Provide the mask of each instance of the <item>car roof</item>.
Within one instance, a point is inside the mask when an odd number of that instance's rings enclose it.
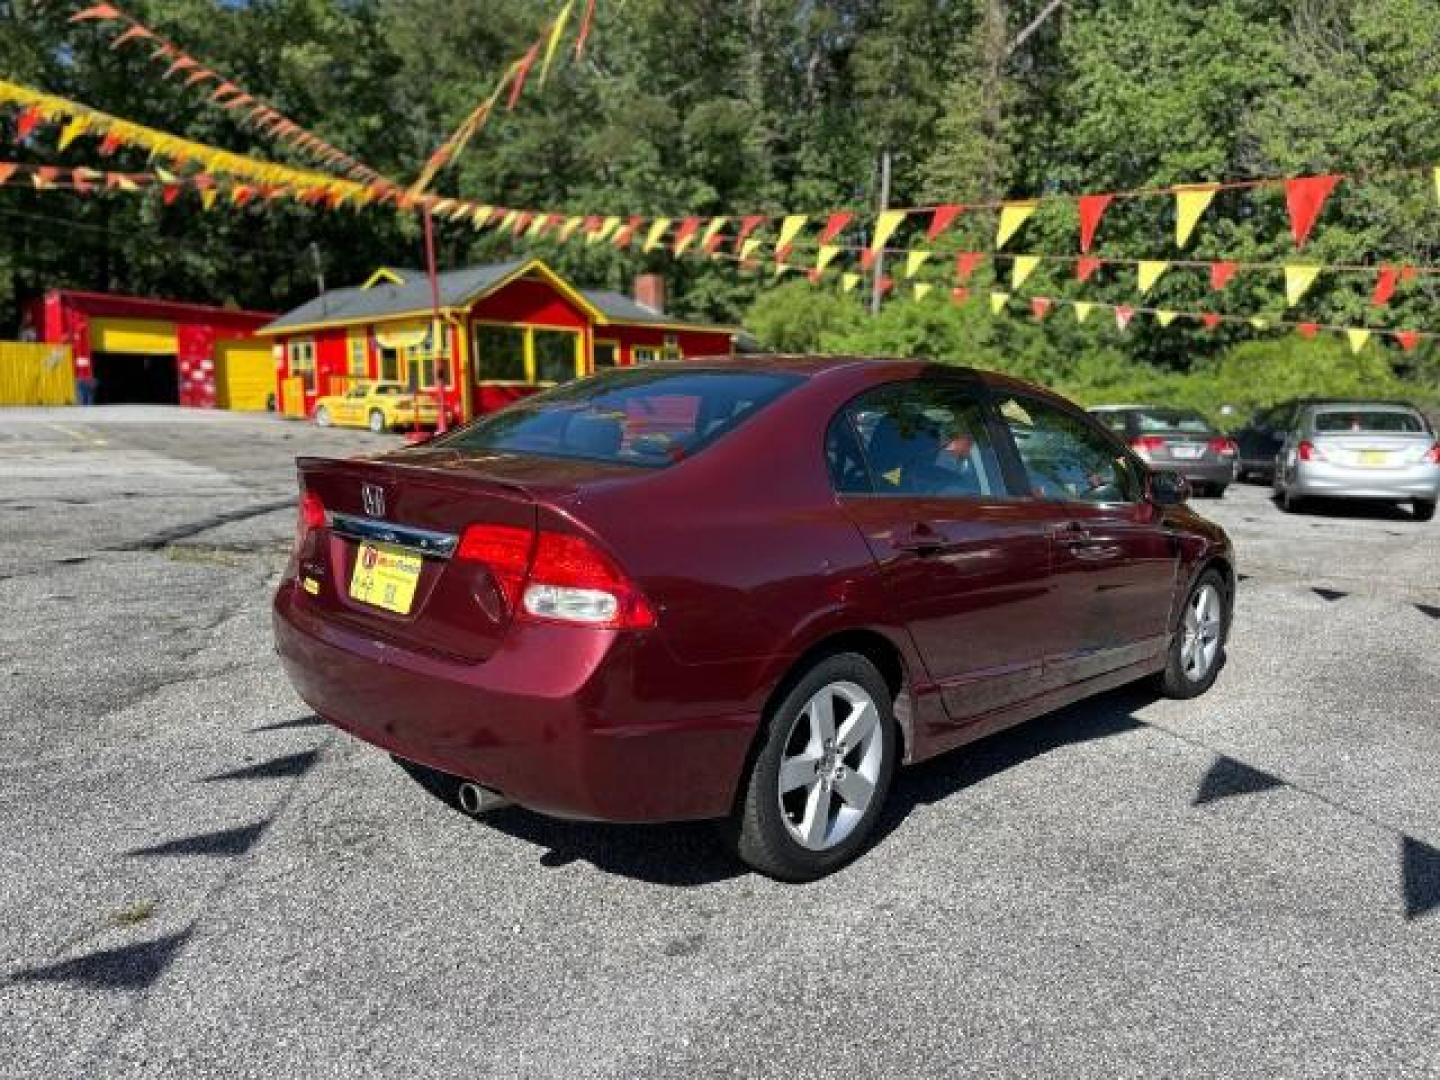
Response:
[[[1420,412],[1417,407],[1407,402],[1390,400],[1340,399],[1322,399],[1306,402],[1306,407],[1314,409],[1363,409],[1387,410],[1401,412]]]

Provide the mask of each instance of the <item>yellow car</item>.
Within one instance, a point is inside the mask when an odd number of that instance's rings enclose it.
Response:
[[[321,397],[317,401],[313,419],[320,426],[367,427],[375,433],[412,427],[417,423],[423,427],[434,427],[438,419],[438,405],[432,396],[421,393],[417,414],[415,395],[404,384],[393,382],[360,382],[345,394]]]

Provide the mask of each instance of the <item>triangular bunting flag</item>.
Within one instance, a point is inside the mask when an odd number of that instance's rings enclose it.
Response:
[[[775,265],[773,273],[773,277],[777,279],[792,268],[788,263],[780,262]]]
[[[1207,330],[1214,330],[1220,325],[1222,318],[1219,314],[1213,313],[1205,313],[1201,315],[1201,322]]]
[[[1102,260],[1094,257],[1082,256],[1076,260],[1076,276],[1078,281],[1083,283],[1089,280],[1102,264]]]
[[[671,224],[671,218],[662,217],[655,219],[652,223],[642,246],[642,251],[649,252],[659,245],[661,239]]]
[[[728,221],[727,217],[714,217],[708,222],[701,237],[701,248],[707,254],[713,254],[721,239],[720,234]]]
[[[969,281],[974,271],[983,261],[985,257],[982,252],[959,252],[956,257],[956,280],[963,283]]]
[[[822,245],[829,244],[849,223],[853,218],[853,214],[849,212],[837,212],[830,215],[828,220],[818,239],[818,243]]]
[[[1160,309],[1155,312],[1156,321],[1162,328],[1170,326],[1177,317],[1177,312],[1172,310]]]
[[[1137,276],[1140,295],[1144,296],[1150,291],[1169,267],[1169,262],[1165,261],[1141,260],[1137,266]]]
[[[85,117],[76,116],[71,118],[64,126],[59,136],[57,146],[60,151],[64,151],[77,138],[87,130],[89,123]]]
[[[875,263],[877,256],[877,252],[873,249],[867,248],[860,251],[860,266],[862,270],[869,271]]]
[[[1080,251],[1088,253],[1093,242],[1096,230],[1104,213],[1113,200],[1113,195],[1103,194],[1081,196],[1078,201],[1080,228]]]
[[[30,106],[23,110],[17,117],[15,123],[17,140],[23,140],[33,133],[44,117],[41,109],[37,106]]]
[[[1258,331],[1262,331],[1268,329],[1269,323],[1267,319],[1260,317],[1252,317],[1248,319],[1249,326]]]
[[[1287,208],[1291,222],[1292,233],[1297,247],[1303,247],[1325,202],[1340,179],[1338,175],[1317,176],[1293,178],[1285,182]]]
[[[852,291],[860,284],[861,277],[858,273],[850,272],[846,272],[842,274],[841,280],[842,290],[847,293]]]
[[[1285,287],[1287,306],[1294,307],[1308,290],[1317,278],[1323,267],[1319,265],[1292,265],[1284,266]]]
[[[970,294],[970,290],[963,286],[955,286],[951,291],[951,297],[952,303],[961,304],[969,300]]]
[[[905,265],[905,278],[913,278],[930,255],[931,251],[915,249],[908,252]]]
[[[539,85],[544,87],[555,54],[572,10],[574,0],[569,0],[562,9],[552,25],[546,47],[539,78]]]
[[[1033,255],[1016,255],[1012,261],[1011,280],[1012,289],[1018,290],[1033,273],[1040,263],[1040,257]]]
[[[1319,325],[1315,322],[1301,322],[1296,326],[1297,333],[1304,338],[1309,339],[1315,338],[1319,330]]]
[[[1419,335],[1416,331],[1403,330],[1396,331],[1394,335],[1404,351],[1408,353],[1414,351],[1419,341]]]
[[[739,251],[752,232],[766,220],[765,215],[751,215],[742,218],[739,229],[734,240],[735,250]]]
[[[701,219],[697,216],[686,217],[677,229],[674,239],[673,249],[677,256],[683,255],[688,246],[694,241],[698,233]]]
[[[1211,203],[1219,188],[1212,185],[1179,186],[1173,189],[1176,200],[1176,246],[1183,249],[1187,244],[1199,219]]]
[[[839,245],[821,245],[817,252],[816,264],[814,268],[817,274],[823,273],[826,268],[837,256],[841,250]]]
[[[59,169],[52,166],[42,166],[34,169],[31,175],[32,185],[38,190],[46,190],[53,187],[59,174]]]
[[[119,11],[110,4],[102,3],[82,10],[72,15],[68,21],[72,23],[90,20],[110,21],[121,17]]]
[[[1371,331],[1367,329],[1352,328],[1346,331],[1347,337],[1352,353],[1358,354],[1364,347],[1368,341],[1371,335]]]
[[[804,227],[808,219],[807,215],[789,215],[782,220],[776,245],[777,249],[788,249]]]
[[[995,243],[997,250],[1003,248],[1005,244],[1034,213],[1038,204],[1034,200],[1003,203],[999,213]]]
[[[1030,306],[1033,318],[1037,321],[1043,320],[1051,309],[1053,302],[1049,297],[1036,296],[1032,298],[1030,302]]]
[[[762,244],[762,240],[758,238],[751,238],[746,240],[740,245],[739,254],[742,260],[750,259]]]
[[[558,233],[558,240],[563,243],[568,242],[583,223],[584,219],[583,216],[570,216],[565,220]]]
[[[891,210],[880,213],[877,217],[869,250],[876,251],[883,249],[896,230],[906,217],[906,212],[902,210]]]
[[[587,242],[596,243],[602,242],[609,238],[619,228],[621,219],[617,216],[610,216],[603,219],[598,229],[590,235]]]
[[[1003,311],[1010,298],[1010,294],[1007,292],[992,291],[990,294],[990,307],[992,314],[998,315]]]
[[[17,169],[17,165],[12,163],[0,163],[0,187],[3,187],[15,173]]]
[[[1124,305],[1115,307],[1114,312],[1117,328],[1123,332],[1126,330],[1134,314],[1134,308]]]
[[[1093,302],[1080,301],[1076,301],[1073,306],[1077,323],[1083,323],[1087,320],[1094,308]]]
[[[888,276],[882,276],[876,280],[875,285],[878,292],[882,297],[892,289],[894,285],[894,279]]]
[[[207,189],[200,192],[200,198],[203,209],[208,210],[212,209],[215,204],[218,193],[215,189]]]
[[[1393,296],[1400,276],[1399,268],[1392,265],[1387,264],[1381,266],[1370,302],[1373,306],[1385,306]]]
[[[914,292],[914,299],[921,300],[932,291],[933,285],[929,283],[920,282],[914,284],[913,288]]]
[[[930,226],[926,233],[927,240],[932,242],[948,228],[963,209],[959,204],[946,204],[935,208]]]
[[[1238,270],[1238,263],[1231,261],[1213,262],[1210,267],[1210,284],[1213,291],[1222,291]]]

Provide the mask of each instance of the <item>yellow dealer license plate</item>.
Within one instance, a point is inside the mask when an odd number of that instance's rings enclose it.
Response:
[[[1366,466],[1383,466],[1389,464],[1390,455],[1387,451],[1377,450],[1363,450],[1359,452],[1359,464]]]
[[[396,549],[363,543],[358,551],[350,586],[350,596],[355,599],[400,614],[408,613],[412,605],[422,565],[421,557]]]

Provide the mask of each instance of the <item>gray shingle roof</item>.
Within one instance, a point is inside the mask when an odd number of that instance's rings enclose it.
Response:
[[[405,280],[400,286],[384,281],[367,289],[356,287],[331,290],[282,315],[263,328],[261,332],[278,332],[287,328],[334,322],[361,322],[390,315],[427,310],[431,305],[430,287],[423,270],[394,269]],[[534,260],[518,259],[500,263],[476,266],[440,273],[438,278],[441,307],[462,307],[473,298]],[[580,293],[611,321],[686,326],[684,321],[655,311],[618,292],[580,289]]]

